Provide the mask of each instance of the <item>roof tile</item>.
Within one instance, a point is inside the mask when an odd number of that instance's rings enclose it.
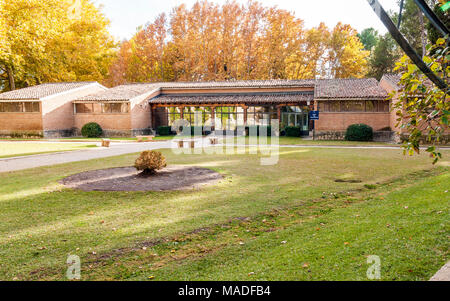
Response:
[[[97,82],[65,82],[63,83],[47,83],[39,85],[16,90],[3,93],[0,94],[0,100],[38,100],[46,97],[65,92],[88,85],[90,85]]]

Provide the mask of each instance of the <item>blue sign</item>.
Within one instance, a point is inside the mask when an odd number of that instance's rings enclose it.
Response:
[[[312,120],[319,120],[319,111],[310,111],[309,114],[309,119]]]

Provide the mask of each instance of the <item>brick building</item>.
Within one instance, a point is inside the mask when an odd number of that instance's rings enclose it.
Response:
[[[107,90],[107,88],[95,82],[80,82],[76,83],[49,83],[8,92],[0,94],[0,135],[17,135],[55,137],[73,136],[74,130],[73,100],[77,98],[98,92]]]
[[[342,139],[345,131],[350,124],[363,123],[370,125],[377,132],[376,139],[387,140],[391,138],[391,129],[395,128],[393,113],[389,113],[389,103],[386,99],[391,90],[389,82],[393,78],[385,77],[380,83],[374,79],[287,80],[209,82],[128,84],[108,89],[96,83],[72,83],[48,84],[0,94],[0,103],[22,103],[22,112],[8,112],[0,107],[0,133],[6,134],[15,131],[39,131],[46,136],[63,135],[78,135],[82,126],[89,122],[97,122],[103,127],[106,136],[128,136],[152,133],[160,126],[172,125],[175,120],[182,119],[189,121],[191,125],[212,127],[211,130],[232,132],[243,125],[269,125],[273,119],[279,119],[281,128],[288,126],[299,126],[304,136],[314,133],[316,139]],[[320,110],[320,120],[313,122],[309,120],[309,111]],[[39,112],[28,112],[28,108],[32,108],[38,104],[30,105],[26,102],[39,103]],[[29,119],[28,114],[37,114]],[[3,107],[12,107],[8,104]]]

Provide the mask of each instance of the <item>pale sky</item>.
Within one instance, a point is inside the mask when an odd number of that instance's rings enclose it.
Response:
[[[304,20],[306,29],[316,26],[322,21],[326,23],[328,27],[332,28],[340,21],[357,29],[359,32],[368,27],[373,27],[382,33],[386,33],[386,29],[373,12],[366,0],[259,0],[265,6],[274,6],[294,12],[297,17]],[[138,27],[144,25],[148,22],[154,20],[157,15],[164,12],[168,14],[171,12],[172,8],[183,3],[190,7],[197,1],[195,0],[95,0],[95,3],[103,5],[103,13],[110,19],[111,23],[110,31],[112,35],[118,39],[128,39],[132,37]],[[386,10],[392,9],[396,11],[399,10],[396,0],[379,0]],[[221,4],[226,2],[226,0],[210,0],[210,1]],[[237,0],[241,3],[246,3],[248,0]]]

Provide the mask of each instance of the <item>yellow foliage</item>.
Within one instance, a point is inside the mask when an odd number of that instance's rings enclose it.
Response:
[[[102,80],[106,75],[114,53],[113,49],[114,44],[107,30],[108,20],[104,17],[90,0],[1,0],[0,7],[0,62],[1,69],[5,70],[9,69],[17,82],[22,86],[54,81],[75,81]],[[5,80],[5,74],[0,74],[0,80]],[[7,43],[7,48],[3,45]]]
[[[167,166],[165,157],[160,152],[154,151],[145,151],[140,154],[140,156],[136,159],[135,164],[135,168],[140,171],[142,171],[145,173],[154,173],[158,170],[160,170],[165,167]]]

